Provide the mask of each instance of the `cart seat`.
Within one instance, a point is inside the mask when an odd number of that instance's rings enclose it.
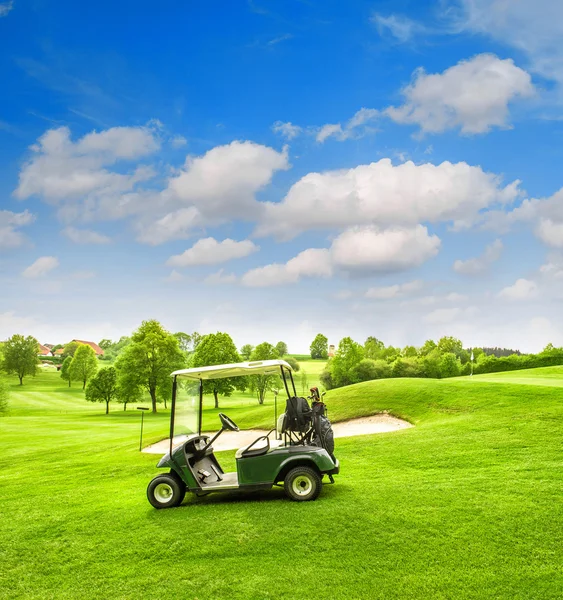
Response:
[[[279,446],[282,442],[277,440],[270,441],[269,436],[261,436],[249,444],[238,449],[235,455],[236,459],[259,456],[266,454],[271,448]],[[260,444],[258,443],[262,440],[264,443]]]

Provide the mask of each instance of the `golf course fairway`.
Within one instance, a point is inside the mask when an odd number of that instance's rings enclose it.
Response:
[[[341,472],[314,503],[295,503],[286,499],[282,489],[251,495],[217,495],[196,499],[189,495],[180,508],[156,511],[145,497],[146,485],[155,474],[157,457],[138,452],[140,411],[115,405],[106,416],[102,404],[88,404],[78,386],[70,388],[53,372],[26,379],[22,388],[11,378],[9,412],[0,419],[0,598],[59,599],[167,598],[209,600],[410,598],[468,598],[553,599],[563,597],[563,366],[447,380],[395,379],[368,382],[329,392],[326,397],[330,420],[339,421],[387,411],[416,425],[396,432],[337,440],[335,453],[341,463]],[[221,409],[243,428],[268,427],[273,419],[273,399],[262,406],[251,399],[221,399]],[[161,406],[161,413],[145,415],[145,445],[167,437],[168,413]],[[206,399],[204,430],[216,429],[219,422],[211,399]],[[234,451],[217,454],[225,470],[234,469]]]

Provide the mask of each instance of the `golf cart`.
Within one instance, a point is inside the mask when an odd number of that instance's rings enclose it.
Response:
[[[169,473],[159,475],[150,482],[147,491],[149,501],[155,509],[180,506],[187,491],[199,496],[222,491],[251,491],[271,489],[275,485],[283,485],[286,495],[294,501],[314,501],[320,493],[324,474],[334,484],[333,475],[339,473],[339,462],[334,456],[334,441],[325,406],[316,388],[312,388],[312,407],[297,395],[290,365],[282,360],[267,360],[187,369],[172,372],[173,382],[170,422],[170,450],[158,463],[157,467],[169,469]],[[236,452],[236,472],[224,473],[214,453],[213,444],[224,431],[239,431],[238,427],[226,414],[218,413],[222,428],[211,438],[202,432],[203,381],[251,375],[280,375],[287,395],[285,413],[277,418],[277,396],[275,405],[276,411],[272,430]]]

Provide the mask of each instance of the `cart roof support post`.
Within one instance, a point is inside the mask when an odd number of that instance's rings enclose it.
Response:
[[[173,442],[174,428],[175,406],[176,402],[177,386],[177,378],[175,375],[173,380],[172,397],[171,411],[170,428],[170,446],[169,451],[171,457],[172,454]]]
[[[198,430],[198,434],[201,435],[202,433],[202,419],[203,397],[203,381],[204,380],[200,379],[199,394],[199,409]]]

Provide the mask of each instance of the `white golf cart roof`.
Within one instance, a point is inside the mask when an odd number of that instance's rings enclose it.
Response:
[[[207,366],[174,371],[170,376],[174,377],[198,380],[206,380],[249,375],[277,375],[281,373],[280,369],[283,367],[292,372],[291,366],[285,361],[280,359],[271,360],[244,362],[231,364]]]

